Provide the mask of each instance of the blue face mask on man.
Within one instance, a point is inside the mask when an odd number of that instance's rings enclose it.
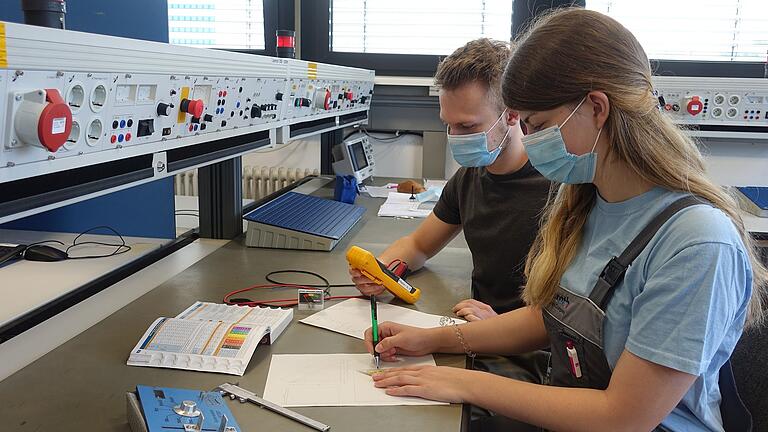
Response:
[[[589,153],[579,156],[568,152],[561,133],[562,128],[586,100],[586,95],[577,106],[560,126],[553,126],[523,137],[522,141],[531,163],[543,176],[553,181],[568,184],[580,184],[593,182],[596,170],[597,160],[597,155],[594,151],[602,129],[599,130],[592,149]]]
[[[493,125],[486,132],[482,132],[464,135],[453,135],[447,130],[447,140],[454,158],[456,162],[465,167],[479,167],[491,165],[496,160],[503,148],[507,137],[509,133],[509,128],[498,146],[493,150],[488,151],[488,133],[503,119],[506,109]]]

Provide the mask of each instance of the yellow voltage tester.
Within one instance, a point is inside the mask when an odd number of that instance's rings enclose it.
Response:
[[[390,292],[407,303],[412,304],[416,302],[419,298],[421,293],[419,289],[408,284],[405,280],[391,272],[383,263],[376,259],[372,253],[357,246],[353,246],[346,252],[346,257],[348,262],[351,267],[358,270],[365,276],[370,279],[375,283],[383,285]]]

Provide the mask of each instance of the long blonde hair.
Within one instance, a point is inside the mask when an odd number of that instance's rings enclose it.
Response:
[[[589,91],[600,90],[609,97],[610,110],[602,132],[607,135],[610,148],[606,157],[623,162],[635,173],[646,181],[670,190],[689,192],[705,199],[724,212],[734,223],[748,252],[753,272],[753,287],[747,321],[751,324],[761,321],[765,315],[763,308],[768,273],[759,259],[753,240],[744,227],[736,201],[727,191],[713,183],[706,175],[703,158],[694,142],[662,112],[657,109],[657,100],[653,93],[649,61],[643,49],[631,32],[611,18],[597,12],[569,7],[553,12],[539,19],[513,45],[513,53],[507,65],[502,82],[502,96],[507,107],[527,111],[544,111],[580,101]],[[552,301],[562,276],[579,248],[583,228],[596,199],[596,187],[591,184],[562,185],[545,210],[540,230],[527,259],[525,271],[527,282],[523,297],[527,304],[543,306]]]

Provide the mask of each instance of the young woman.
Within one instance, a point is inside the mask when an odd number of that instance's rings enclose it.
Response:
[[[522,382],[472,370],[443,367],[396,369],[373,376],[376,385],[391,394],[473,404],[521,421],[553,430],[596,431],[638,430],[722,431],[721,395],[729,392],[718,380],[730,370],[726,364],[745,326],[761,319],[767,271],[758,260],[731,197],[706,177],[702,157],[695,145],[657,108],[647,56],[632,34],[613,19],[589,10],[563,9],[540,20],[517,43],[505,72],[502,91],[506,107],[528,128],[524,143],[531,162],[544,176],[563,184],[544,216],[543,225],[527,260],[524,298],[528,306],[491,319],[433,329],[416,329],[394,323],[380,325],[382,339],[376,348],[384,360],[395,360],[395,355],[420,355],[434,352],[515,354],[549,347],[552,353],[549,385]],[[365,340],[369,350],[373,349],[369,330]]]

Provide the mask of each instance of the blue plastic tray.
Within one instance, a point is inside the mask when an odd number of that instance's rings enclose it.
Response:
[[[244,216],[246,220],[338,240],[342,238],[360,219],[365,211],[363,207],[294,192],[288,192]]]

